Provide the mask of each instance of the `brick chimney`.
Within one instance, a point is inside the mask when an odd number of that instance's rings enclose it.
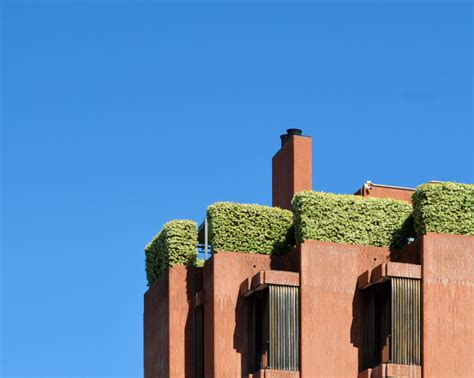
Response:
[[[298,129],[288,129],[286,134],[280,136],[281,140],[281,148],[274,156],[272,160],[272,204],[273,206],[291,210],[291,201],[294,195],[298,192],[312,189],[312,141],[311,137],[301,135],[302,131]]]

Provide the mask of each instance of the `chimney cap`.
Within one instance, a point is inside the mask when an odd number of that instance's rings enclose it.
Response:
[[[300,129],[295,128],[291,128],[286,130],[288,134],[284,134],[280,136],[281,140],[281,147],[282,147],[289,141],[292,136],[297,136],[302,135],[302,130]]]
[[[288,135],[300,135],[302,134],[302,130],[300,129],[295,128],[291,128],[286,130]]]

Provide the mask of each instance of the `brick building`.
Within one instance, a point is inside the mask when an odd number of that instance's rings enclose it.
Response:
[[[469,231],[462,235],[427,231],[401,248],[312,240],[298,242],[284,255],[256,254],[215,249],[203,267],[172,266],[160,275],[144,295],[144,361],[145,377],[264,377],[268,378],[327,377],[474,377],[474,238]],[[273,158],[273,206],[292,210],[291,200],[296,193],[312,188],[312,139],[291,128],[282,138],[282,147]],[[372,198],[390,198],[411,203],[414,189],[379,185],[367,182],[354,195]],[[204,230],[200,231],[200,242],[207,242]],[[472,205],[466,218],[472,217]]]

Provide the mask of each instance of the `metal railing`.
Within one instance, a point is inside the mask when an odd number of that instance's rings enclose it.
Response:
[[[297,371],[299,368],[299,288],[297,287],[274,285],[269,285],[269,362],[268,367],[271,369]]]
[[[199,227],[199,231],[200,237],[200,241],[204,242],[197,245],[198,256],[203,259],[206,260],[211,257],[212,253],[213,255],[212,247],[209,243],[209,239],[208,224],[207,217],[206,217]],[[201,234],[203,233],[204,235]]]
[[[393,277],[391,281],[391,362],[402,364],[408,364],[421,365],[421,295],[420,280],[405,278],[397,278]]]
[[[198,253],[198,257],[205,260],[209,259],[212,255],[213,254],[212,247],[210,244],[197,244],[197,248],[196,248]]]

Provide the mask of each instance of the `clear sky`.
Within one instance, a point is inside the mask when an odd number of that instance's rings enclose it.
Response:
[[[202,222],[207,205],[221,200],[265,204],[271,204],[271,158],[279,147],[279,134],[294,126],[313,136],[313,189],[341,193],[353,193],[364,181],[412,187],[430,180],[472,182],[473,10],[471,1],[325,2],[199,3],[135,1],[19,1],[1,1],[2,224],[1,265],[1,371],[4,376],[142,376],[142,326],[143,294],[146,290],[143,247],[167,220],[187,218]]]

